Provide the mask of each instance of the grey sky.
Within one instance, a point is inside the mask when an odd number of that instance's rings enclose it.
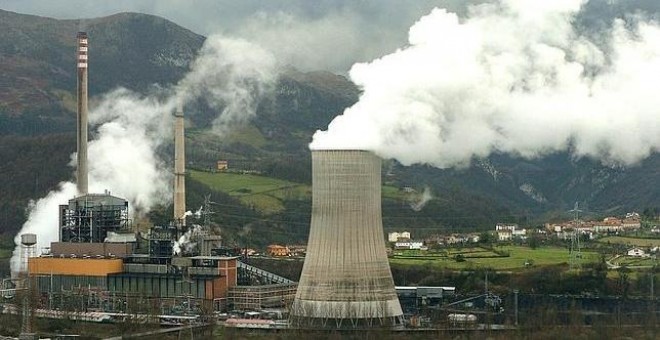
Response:
[[[0,8],[21,13],[65,19],[99,17],[121,12],[137,12],[157,15],[168,19],[199,34],[208,35],[215,33],[246,38],[271,50],[284,62],[306,70],[325,69],[337,72],[345,72],[355,61],[367,61],[392,51],[406,43],[407,30],[417,20],[435,7],[444,7],[458,11],[464,11],[466,2],[462,0],[425,0],[409,1],[387,0],[289,0],[271,0],[267,1],[245,0],[116,0],[112,1],[74,0],[0,0]]]
[[[85,0],[0,0],[0,8],[21,13],[60,18],[86,18],[104,16],[120,12],[137,12],[157,15],[168,19],[199,34],[208,35],[215,33],[244,38],[274,52],[281,61],[304,70],[324,69],[344,74],[354,62],[369,61],[406,45],[408,28],[434,7],[441,7],[463,14],[468,3],[482,2],[487,0],[281,0],[119,0],[107,1]],[[639,8],[657,11],[659,0],[591,0],[589,6],[597,8],[591,12],[599,16]]]

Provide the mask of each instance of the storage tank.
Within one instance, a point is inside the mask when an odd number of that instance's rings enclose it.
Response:
[[[26,233],[21,235],[21,244],[25,246],[34,246],[37,242],[37,235],[32,233]]]
[[[386,252],[381,213],[381,160],[371,152],[359,150],[316,150],[312,152],[313,192],[311,226],[306,256],[295,299],[292,305],[290,320],[293,327],[308,328],[344,328],[397,327],[402,325],[402,310],[396,294]]]

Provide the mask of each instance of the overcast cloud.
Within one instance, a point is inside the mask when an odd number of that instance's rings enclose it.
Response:
[[[245,0],[199,0],[193,1],[171,0],[119,0],[111,1],[57,0],[0,0],[0,8],[21,13],[38,15],[63,19],[91,18],[123,12],[137,12],[157,15],[168,19],[197,33],[207,36],[216,33],[245,39],[271,50],[283,63],[292,65],[303,70],[313,70],[324,69],[344,74],[354,62],[368,61],[397,49],[406,43],[408,29],[414,22],[437,6],[444,7],[459,13],[465,12],[466,0],[443,0],[439,1],[423,0],[413,1],[379,0],[356,1],[346,0],[275,0],[267,1]]]
[[[409,1],[389,0],[267,0],[123,0],[105,1],[83,0],[0,0],[0,8],[21,13],[65,19],[89,18],[105,16],[121,12],[138,12],[161,16],[202,35],[208,36],[214,33],[220,33],[226,36],[245,39],[272,51],[280,61],[303,70],[327,70],[345,74],[354,63],[370,61],[407,45],[408,28],[435,7],[442,7],[463,17],[468,4],[481,3],[489,0],[413,0]],[[585,17],[590,23],[602,17],[609,17],[625,12],[657,12],[660,8],[660,0],[592,0],[588,3]],[[603,22],[612,22],[607,18]]]

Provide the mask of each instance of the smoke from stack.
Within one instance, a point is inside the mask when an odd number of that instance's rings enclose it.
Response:
[[[77,189],[79,195],[84,195],[88,193],[88,167],[87,163],[88,123],[88,37],[86,32],[79,32],[77,36],[77,129]]]
[[[230,127],[245,121],[240,115],[254,117],[258,100],[269,93],[277,79],[275,60],[271,54],[259,47],[243,41],[215,35],[208,37],[195,60],[191,62],[191,70],[177,85],[148,95],[142,95],[123,88],[116,89],[100,96],[98,103],[92,110],[89,119],[96,132],[94,139],[89,142],[89,174],[92,192],[102,192],[108,190],[129,201],[132,219],[148,213],[153,206],[169,203],[172,199],[172,169],[157,155],[157,150],[172,140],[172,113],[178,105],[201,99],[208,100],[209,105],[220,112],[214,123],[216,132],[228,131]],[[77,194],[76,184],[72,182],[63,182],[45,197],[29,203],[27,220],[15,238],[16,247],[10,263],[13,272],[20,267],[20,234],[33,233],[38,235],[38,251],[58,240],[57,218],[59,205],[65,203]],[[76,159],[72,157],[71,167],[76,165]]]
[[[568,150],[575,157],[592,157],[608,164],[631,165],[660,150],[660,97],[653,86],[660,71],[660,27],[657,22],[636,15],[616,20],[610,29],[590,36],[578,32],[572,24],[583,4],[583,0],[539,1],[502,0],[471,6],[465,19],[441,9],[434,10],[411,27],[409,33],[409,45],[369,63],[355,64],[349,75],[362,91],[359,101],[331,122],[326,131],[317,131],[310,149],[369,149],[386,158],[395,158],[404,164],[425,163],[438,167],[467,166],[473,159],[486,157],[493,153],[505,153],[530,158]]]

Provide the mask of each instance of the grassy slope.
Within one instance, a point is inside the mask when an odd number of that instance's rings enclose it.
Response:
[[[470,258],[475,254],[475,249],[465,249],[460,251],[452,250],[448,257],[435,258],[431,259],[406,259],[392,258],[390,263],[403,264],[414,264],[419,265],[428,263],[439,267],[455,269],[476,268],[491,268],[497,270],[512,270],[525,268],[525,262],[530,259],[533,263],[533,266],[539,266],[560,264],[568,262],[569,258],[568,249],[557,247],[542,247],[535,249],[522,246],[502,246],[495,249],[506,251],[510,254],[508,257],[484,258]],[[599,255],[594,252],[582,252],[583,256],[582,263],[595,262],[599,260]],[[466,261],[462,262],[456,262],[453,257],[459,253],[464,255]],[[480,255],[494,255],[490,251],[479,252]]]
[[[311,192],[311,187],[305,185],[257,175],[232,173],[215,173],[198,171],[192,170],[191,177],[196,180],[201,182],[214,190],[224,192],[240,199],[245,205],[252,206],[259,211],[266,214],[278,212],[284,209],[283,201],[286,199],[291,199],[303,196],[309,196]]]
[[[187,138],[193,143],[202,143],[205,145],[219,145],[233,143],[241,143],[258,148],[263,147],[267,142],[264,137],[257,128],[252,125],[246,125],[242,127],[234,129],[221,138],[210,129],[201,129],[187,128],[186,130]]]
[[[609,236],[598,239],[598,242],[604,243],[621,244],[632,246],[651,247],[660,246],[660,239],[653,239],[639,238],[616,236]]]
[[[284,209],[284,201],[292,199],[302,199],[311,198],[311,186],[259,175],[220,172],[216,173],[193,170],[190,173],[192,178],[203,183],[214,190],[224,192],[238,198],[245,204],[249,206],[253,206],[259,211],[266,214],[279,212]],[[382,196],[389,199],[401,199],[403,195],[398,188],[383,185]]]

